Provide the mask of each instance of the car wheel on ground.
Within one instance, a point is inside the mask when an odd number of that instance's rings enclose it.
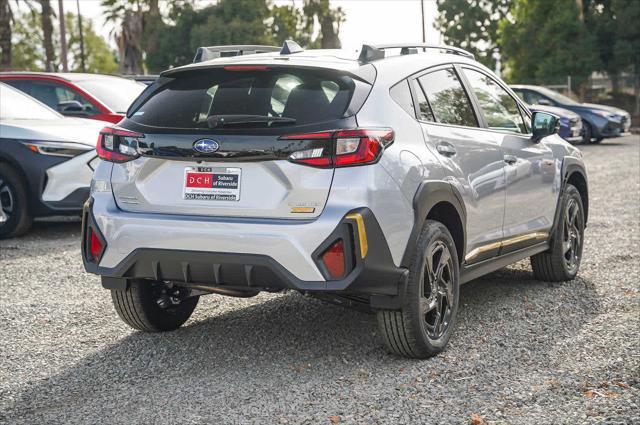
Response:
[[[21,235],[28,231],[32,222],[32,218],[29,212],[27,192],[23,182],[19,175],[12,167],[7,164],[0,164],[0,238],[7,238]]]
[[[601,142],[604,138],[602,137],[598,137],[591,140],[592,145],[593,144],[597,144]]]
[[[170,287],[161,282],[142,280],[131,280],[125,289],[112,289],[111,292],[113,304],[118,314],[123,321],[134,329],[147,332],[158,332],[175,330],[187,321],[193,312],[199,300],[199,296],[190,296],[190,292],[187,288]]]
[[[591,126],[587,121],[583,120],[583,139],[582,143],[585,144],[591,143],[593,131]]]
[[[550,250],[530,257],[533,272],[536,279],[544,281],[567,281],[576,277],[581,261],[583,245],[585,220],[583,203],[579,192],[575,186],[567,184],[562,195],[560,217],[556,225]]]
[[[417,243],[409,271],[409,279],[406,304],[401,311],[377,311],[378,325],[387,350],[392,353],[413,358],[427,358],[441,352],[445,347],[453,331],[457,315],[459,292],[459,266],[457,253],[451,234],[445,226],[437,221],[427,220]]]

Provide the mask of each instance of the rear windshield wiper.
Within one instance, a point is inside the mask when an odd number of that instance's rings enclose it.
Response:
[[[273,123],[281,123],[294,124],[297,120],[293,118],[271,116],[255,115],[245,115],[241,114],[239,115],[213,115],[207,118],[207,123],[210,129],[211,128],[221,127],[227,125],[266,123],[270,125]]]

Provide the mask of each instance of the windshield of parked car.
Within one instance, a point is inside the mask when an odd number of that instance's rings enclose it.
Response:
[[[563,104],[577,104],[579,103],[572,99],[553,90],[542,87],[536,87],[536,91],[558,103]]]
[[[75,82],[78,86],[96,98],[103,103],[114,112],[119,113],[125,113],[131,104],[147,86],[145,84],[123,78],[113,77],[109,78],[103,77],[104,78],[83,80]]]
[[[18,90],[11,87],[5,84],[0,84],[0,119],[59,119],[64,117],[40,102]]]

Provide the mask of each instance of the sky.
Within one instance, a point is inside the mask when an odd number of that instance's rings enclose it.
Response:
[[[341,7],[346,15],[346,20],[340,27],[340,37],[343,47],[349,49],[358,49],[363,43],[370,44],[406,42],[422,42],[420,0],[331,0],[332,7]],[[93,20],[96,31],[109,40],[111,45],[115,45],[109,34],[112,29],[111,25],[105,25],[99,0],[80,0],[80,9],[83,16]],[[425,26],[427,42],[437,44],[441,43],[440,34],[432,27],[437,14],[436,0],[424,0],[425,18]],[[64,12],[77,12],[76,0],[63,0]],[[275,4],[279,5],[295,3],[301,5],[303,0],[274,0]],[[196,0],[196,4],[203,7],[216,2],[213,0]],[[52,5],[56,10],[58,1],[52,1]]]

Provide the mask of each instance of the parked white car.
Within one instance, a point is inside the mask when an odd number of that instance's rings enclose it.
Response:
[[[105,122],[78,118],[67,118],[26,94],[0,82],[0,238],[17,236],[29,230],[33,217],[56,215],[79,214],[88,195],[92,173],[100,159],[96,157],[95,146],[100,130],[105,126]]]

